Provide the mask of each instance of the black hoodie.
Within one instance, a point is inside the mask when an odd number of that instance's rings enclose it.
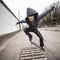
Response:
[[[27,17],[24,19],[26,20],[23,20],[19,22],[17,22],[17,24],[22,23],[26,23],[30,26],[28,27],[32,29],[37,29],[38,23],[40,20],[41,19],[49,13],[55,8],[53,6],[52,8],[44,12],[43,14],[39,15],[38,16],[38,11],[37,13],[34,9],[30,8],[27,8]],[[29,18],[26,18],[32,15],[33,15],[35,18],[33,22],[31,22],[27,19]]]

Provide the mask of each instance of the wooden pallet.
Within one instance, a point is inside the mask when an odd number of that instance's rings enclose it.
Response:
[[[22,49],[21,52],[20,60],[47,60],[47,58],[45,56],[44,52],[43,52],[37,47],[33,47],[31,43],[31,47],[27,47]]]

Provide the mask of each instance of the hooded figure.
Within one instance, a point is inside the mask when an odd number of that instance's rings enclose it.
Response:
[[[40,20],[41,19],[49,13],[55,8],[53,6],[52,8],[44,12],[43,14],[39,15],[38,16],[38,11],[37,13],[34,9],[30,8],[27,8],[27,17],[25,18],[26,19],[19,22],[17,22],[17,24],[22,23],[27,23],[29,26],[29,28],[25,28],[24,31],[29,38],[30,42],[32,41],[32,35],[28,32],[33,32],[39,37],[40,41],[40,46],[42,50],[44,50],[43,46],[44,46],[43,38],[41,34],[38,30],[37,27]],[[34,20],[32,21],[30,21],[28,17],[31,17],[29,16],[34,16]]]

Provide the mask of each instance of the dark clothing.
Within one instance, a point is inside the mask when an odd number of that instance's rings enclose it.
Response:
[[[40,45],[41,47],[44,46],[43,39],[42,35],[41,34],[38,30],[39,29],[35,29],[25,28],[24,31],[28,36],[29,37],[33,36],[28,32],[33,32],[39,37],[40,41]]]
[[[17,22],[17,24],[22,23],[26,23],[30,26],[28,27],[32,29],[37,29],[38,24],[40,20],[41,19],[53,10],[53,8],[50,9],[44,12],[43,14],[39,15],[38,14],[35,10],[31,8],[27,8],[27,17],[24,19],[26,20],[23,20],[19,22]],[[34,23],[33,25],[31,22],[29,22],[28,18],[26,18],[32,15],[33,15],[35,16]]]
[[[44,12],[43,14],[39,15],[38,14],[35,10],[31,8],[27,8],[27,17],[25,18],[26,19],[19,22],[17,22],[17,24],[22,23],[27,23],[29,26],[29,28],[25,28],[24,31],[29,37],[29,39],[32,35],[28,32],[33,32],[39,37],[40,41],[40,46],[44,46],[43,39],[42,35],[41,34],[38,30],[37,28],[38,24],[38,23],[40,20],[41,19],[53,10],[53,8],[50,9]],[[34,21],[32,22],[29,21],[28,17],[33,15],[34,17]]]

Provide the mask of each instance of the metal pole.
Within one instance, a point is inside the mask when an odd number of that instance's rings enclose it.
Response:
[[[20,13],[18,9],[18,16],[19,18],[18,23],[20,20]],[[21,25],[19,23],[19,29],[21,32]]]

